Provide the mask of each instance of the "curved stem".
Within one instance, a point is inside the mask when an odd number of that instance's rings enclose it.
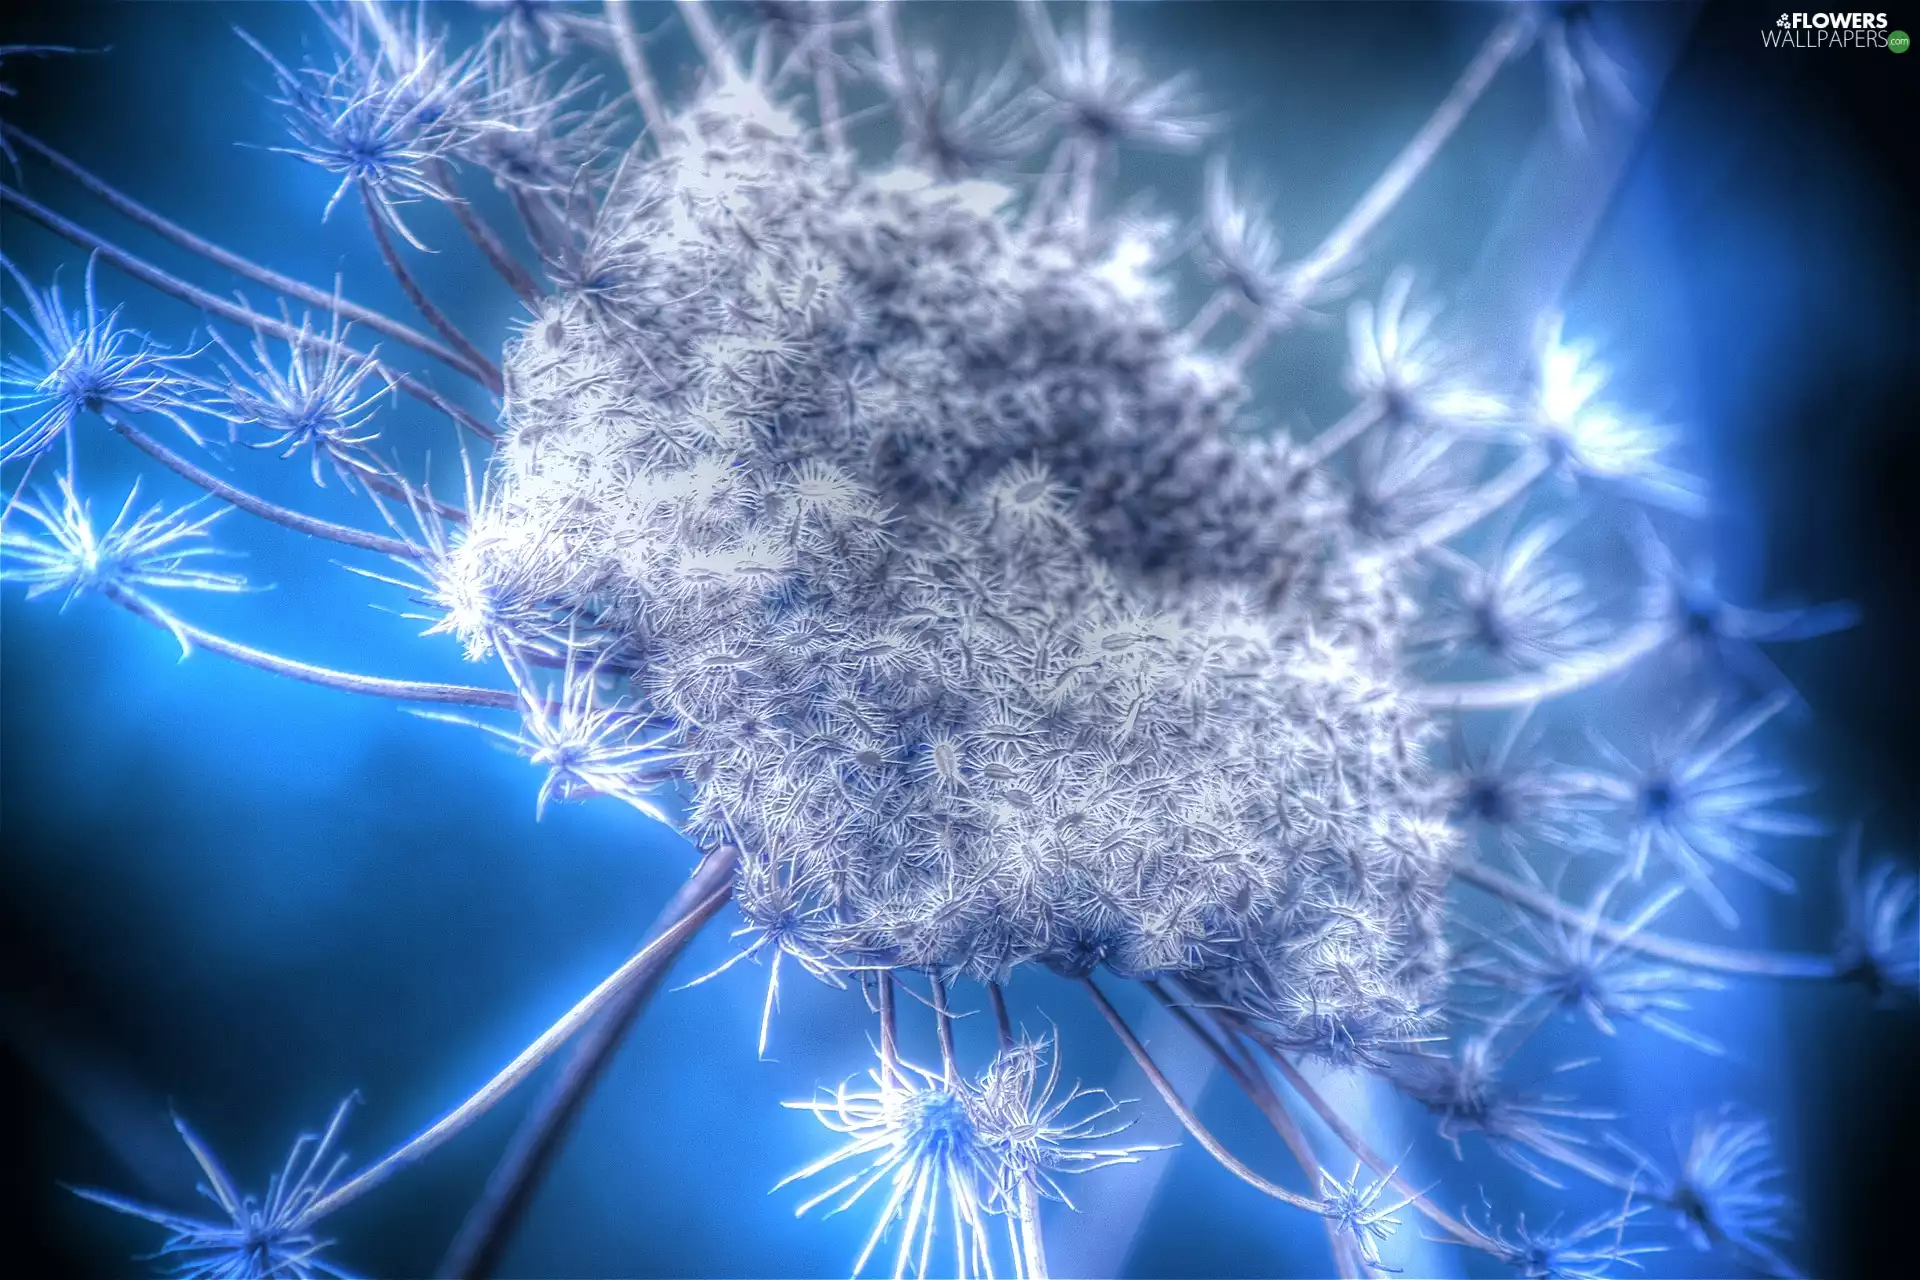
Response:
[[[1046,1258],[1039,1189],[1031,1175],[1022,1178],[1017,1203],[1019,1233],[1022,1257],[1022,1280],[1048,1280],[1050,1269]]]
[[[702,0],[677,0],[677,6],[691,38],[706,62],[715,72],[729,76],[737,76],[739,71]]]
[[[1090,139],[1078,138],[1073,151],[1071,172],[1069,179],[1069,215],[1076,233],[1084,242],[1092,236],[1092,216],[1098,184],[1098,172],[1101,155],[1101,147]]]
[[[674,961],[695,934],[690,930],[682,935],[682,946],[657,953],[657,963],[620,992],[584,1033],[564,1069],[516,1133],[435,1274],[469,1280],[494,1274],[510,1239],[578,1115],[617,1050],[662,983]],[[729,844],[710,853],[657,916],[646,937],[648,947],[687,917],[729,881],[738,858],[738,850]]]
[[[377,247],[385,264],[413,306],[459,353],[465,363],[465,371],[482,383],[494,395],[499,396],[504,389],[503,377],[498,367],[468,339],[427,296],[409,270],[394,244],[370,191],[363,184],[360,189],[365,213]]]
[[[1397,1168],[1382,1158],[1365,1140],[1313,1087],[1291,1062],[1270,1046],[1261,1045],[1269,1059],[1295,1092],[1308,1104],[1342,1143],[1377,1175],[1384,1178],[1422,1214],[1463,1245],[1491,1251],[1475,1232],[1462,1221],[1439,1207],[1423,1192],[1413,1186],[1397,1172]]]
[[[1320,433],[1302,447],[1298,456],[1305,465],[1317,466],[1358,438],[1382,419],[1382,406],[1375,400],[1370,398],[1359,403],[1335,424]]]
[[[670,126],[670,120],[655,80],[645,59],[644,51],[626,0],[605,0],[604,9],[616,52],[640,110],[646,132],[653,137],[657,146],[663,145]]]
[[[987,985],[990,1003],[994,1015],[999,1047],[1003,1051],[1011,1048],[1014,1044],[1010,1019],[1001,984],[990,981]]]
[[[1267,1195],[1318,1214],[1321,1207],[1317,1200],[1293,1192],[1260,1176],[1236,1157],[1201,1123],[1157,1065],[1122,1017],[1088,976],[1081,980],[1099,1010],[1175,1116],[1191,1136],[1228,1171]]]
[[[1841,976],[1838,963],[1831,957],[1813,954],[1753,952],[1667,938],[1594,917],[1590,911],[1563,903],[1552,893],[1540,890],[1477,862],[1463,861],[1451,868],[1454,877],[1541,916],[1576,928],[1587,929],[1611,944],[1694,969],[1730,975],[1797,980],[1834,980]]]
[[[1634,626],[1607,647],[1582,655],[1551,669],[1509,678],[1484,681],[1442,683],[1415,687],[1408,696],[1419,705],[1438,710],[1482,710],[1515,708],[1580,689],[1620,672],[1672,640],[1676,634],[1671,620],[1657,619]]]
[[[164,466],[205,491],[241,510],[296,531],[362,549],[404,558],[417,558],[418,550],[402,540],[366,532],[312,517],[262,499],[203,470],[158,442],[115,413],[108,411],[102,415],[114,430]]]
[[[0,132],[48,161],[122,215],[192,253],[285,296],[326,311],[405,344],[464,373],[469,372],[466,362],[455,352],[425,334],[383,314],[274,271],[204,239],[130,197],[69,158],[19,128],[0,121]]]
[[[1320,1170],[1320,1163],[1296,1121],[1265,1080],[1242,1056],[1231,1051],[1231,1037],[1224,1027],[1219,1037],[1201,1023],[1185,1004],[1175,999],[1158,980],[1145,983],[1158,1000],[1217,1060],[1270,1123],[1294,1157],[1305,1178],[1311,1183]],[[1323,1225],[1335,1263],[1343,1280],[1355,1280],[1366,1275],[1353,1261],[1344,1235],[1331,1219],[1323,1219]]]
[[[732,886],[728,883],[712,891],[675,923],[631,957],[574,1006],[482,1088],[425,1131],[314,1202],[301,1214],[300,1225],[313,1223],[353,1201],[445,1143],[496,1104],[587,1023],[638,981],[658,981],[653,975],[684,947],[687,940],[731,898]]]
[[[490,445],[498,441],[499,433],[412,376],[386,367],[365,352],[230,301],[168,273],[65,218],[12,188],[0,183],[0,205],[9,205],[73,244],[97,254],[128,275],[205,312],[294,344],[336,353],[356,366],[376,364],[393,385],[443,414]]]
[[[877,1001],[880,1030],[880,1052],[883,1080],[890,1082],[898,1078],[899,1052],[897,1038],[897,1016],[891,971],[883,970],[879,972]]]
[[[364,675],[303,663],[235,642],[166,614],[143,599],[114,587],[104,587],[102,593],[119,606],[177,637],[184,645],[194,645],[273,674],[350,693],[398,700],[513,710],[523,709],[523,701],[519,693],[456,685],[406,681]]]
[[[867,0],[868,24],[883,85],[899,114],[905,114],[900,110],[907,81],[893,0]]]
[[[371,490],[402,502],[418,505],[421,509],[430,510],[440,518],[455,524],[465,525],[469,515],[463,508],[440,501],[400,481],[379,473],[355,471],[354,478]]]
[[[812,57],[818,115],[831,158],[838,164],[846,163],[848,151],[842,105],[837,78],[832,64],[830,51],[815,53]]]
[[[952,1021],[948,1003],[945,983],[936,973],[930,976],[931,996],[936,1015],[936,1026],[946,1082],[950,1086],[958,1081],[959,1073]]]
[[[1375,550],[1372,554],[1382,559],[1398,560],[1442,544],[1464,532],[1524,493],[1550,467],[1549,458],[1545,450],[1535,449],[1523,454],[1497,476],[1418,529]]]
[[[1520,50],[1534,20],[1530,12],[1516,11],[1497,27],[1430,118],[1319,247],[1290,272],[1287,293],[1297,299],[1308,299],[1326,279],[1348,265],[1360,243],[1398,202],[1446,143],[1502,66]]]
[[[434,161],[433,178],[436,185],[452,195],[446,202],[454,216],[470,239],[501,277],[528,306],[535,306],[543,296],[531,273],[513,256],[495,230],[457,190],[457,179],[445,161]]]
[[[1181,337],[1196,346],[1203,342],[1220,320],[1224,318],[1234,305],[1234,293],[1223,286],[1215,290],[1181,332]]]

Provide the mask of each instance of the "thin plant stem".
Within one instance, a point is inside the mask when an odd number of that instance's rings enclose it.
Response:
[[[1080,980],[1096,1006],[1183,1127],[1223,1167],[1258,1190],[1281,1201],[1318,1214],[1321,1206],[1317,1200],[1291,1191],[1264,1178],[1234,1156],[1199,1120],[1155,1062],[1124,1019],[1088,976]]]
[[[812,57],[817,108],[823,134],[827,143],[830,156],[836,164],[845,163],[848,152],[841,99],[837,80],[828,54],[816,52]]]
[[[1217,324],[1234,307],[1234,297],[1231,291],[1224,287],[1214,291],[1183,330],[1181,336],[1188,342],[1197,345],[1203,342]]]
[[[369,226],[384,263],[416,310],[446,339],[470,366],[469,372],[496,396],[503,394],[504,382],[500,369],[463,334],[425,293],[398,252],[370,190],[363,185],[360,191]]]
[[[525,706],[520,693],[438,683],[407,681],[363,675],[304,663],[236,642],[167,614],[148,602],[115,587],[107,587],[101,592],[117,605],[175,636],[185,647],[196,646],[276,675],[345,692],[406,702],[422,702],[519,711]]]
[[[677,0],[677,6],[691,38],[705,61],[715,72],[729,76],[739,75],[739,70],[702,0]]]
[[[1303,446],[1298,455],[1299,461],[1308,466],[1318,466],[1361,436],[1382,419],[1382,408],[1378,402],[1370,398],[1358,404],[1331,427],[1327,428]]]
[[[1349,264],[1360,243],[1395,206],[1438,153],[1500,70],[1523,46],[1535,20],[1529,12],[1515,11],[1496,28],[1437,109],[1321,245],[1289,273],[1287,293],[1295,299],[1307,299],[1331,276]]]
[[[122,215],[192,253],[294,300],[326,311],[407,345],[464,373],[470,371],[462,357],[436,340],[391,317],[267,268],[204,239],[130,197],[58,151],[16,127],[0,121],[0,132],[51,163]]]
[[[1836,959],[1818,954],[1757,952],[1689,942],[1640,931],[1595,916],[1587,909],[1567,905],[1549,892],[1539,890],[1479,862],[1463,860],[1452,866],[1453,877],[1555,922],[1584,929],[1615,945],[1697,970],[1737,976],[1797,980],[1835,980],[1842,976]]]
[[[994,1016],[999,1045],[1002,1050],[1010,1049],[1014,1043],[1010,1019],[1002,987],[997,981],[987,983],[990,1003]]]
[[[1082,138],[1074,151],[1070,185],[1071,215],[1075,226],[1084,238],[1091,235],[1092,218],[1101,150],[1099,146],[1090,140]]]
[[[717,887],[593,989],[483,1087],[426,1130],[309,1205],[300,1221],[314,1223],[384,1183],[395,1173],[419,1161],[485,1114],[582,1028],[636,982],[648,979],[683,948],[687,940],[732,897],[732,885]]]
[[[938,975],[929,975],[932,1001],[936,1015],[936,1025],[946,1082],[950,1086],[956,1083],[959,1073],[952,1021],[949,1008],[945,983]]]
[[[1587,687],[1622,671],[1676,638],[1675,624],[1667,619],[1652,619],[1630,628],[1611,644],[1545,670],[1502,679],[1431,684],[1411,689],[1409,696],[1416,704],[1437,710],[1489,710],[1521,707]]]
[[[13,188],[0,183],[0,204],[10,205],[54,233],[99,256],[128,275],[216,317],[252,328],[292,344],[333,352],[357,366],[372,363],[397,388],[433,408],[490,445],[498,442],[499,433],[413,376],[387,368],[365,352],[230,301],[176,277],[65,218]]]
[[[236,508],[289,529],[361,549],[409,559],[418,557],[417,549],[403,540],[371,533],[312,517],[265,500],[209,473],[173,451],[113,412],[102,414],[112,429],[151,457],[186,480]]]
[[[469,238],[501,277],[528,306],[537,305],[543,295],[533,276],[511,253],[497,232],[456,189],[457,181],[449,166],[436,160],[434,181],[443,189],[454,194],[446,203]]]
[[[1022,1256],[1022,1273],[1026,1280],[1048,1280],[1050,1273],[1045,1251],[1039,1190],[1032,1176],[1022,1177],[1019,1189],[1018,1200],[1019,1232]]]
[[[1466,1224],[1440,1207],[1398,1173],[1396,1166],[1383,1159],[1359,1133],[1322,1096],[1296,1067],[1271,1046],[1261,1045],[1268,1058],[1293,1090],[1310,1107],[1345,1146],[1377,1175],[1384,1178],[1422,1214],[1461,1244],[1483,1249],[1488,1248]]]
[[[883,970],[879,972],[877,996],[881,1060],[883,1080],[890,1082],[897,1080],[899,1056],[897,1036],[897,1016],[891,971]]]
[[[1294,1157],[1304,1176],[1311,1182],[1319,1171],[1319,1162],[1299,1125],[1254,1066],[1232,1050],[1233,1040],[1227,1035],[1218,1035],[1198,1020],[1188,1006],[1175,998],[1158,980],[1145,984],[1158,1000],[1217,1060],[1268,1121]],[[1343,1236],[1331,1219],[1323,1219],[1325,1234],[1342,1280],[1358,1280],[1366,1274],[1355,1265]]]
[[[656,146],[663,146],[670,130],[670,119],[657,84],[646,61],[643,47],[626,0],[605,0],[604,9],[616,52],[638,105],[647,134],[653,138]]]
[[[1550,459],[1545,449],[1532,449],[1522,454],[1491,480],[1422,526],[1376,550],[1373,554],[1380,559],[1400,560],[1449,541],[1525,493],[1549,469]]]
[[[684,933],[682,948],[658,954],[658,965],[632,982],[584,1032],[561,1073],[520,1126],[435,1274],[469,1280],[496,1274],[505,1249],[578,1116],[617,1051],[657,991],[677,956],[695,933]],[[647,933],[646,945],[652,945],[729,880],[738,861],[738,849],[726,844],[710,853],[660,912]]]
[[[380,473],[356,471],[354,478],[370,490],[410,505],[417,504],[419,508],[431,511],[440,518],[452,523],[463,525],[468,522],[468,514],[463,508],[435,499],[403,482]]]
[[[885,86],[897,107],[900,101],[899,92],[905,88],[906,76],[901,50],[894,0],[868,0],[867,13],[875,54]]]

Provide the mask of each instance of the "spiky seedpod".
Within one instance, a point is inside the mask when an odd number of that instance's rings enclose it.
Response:
[[[1027,960],[1070,973],[1168,974],[1298,996],[1293,1008],[1265,1007],[1284,1039],[1370,1039],[1407,1032],[1444,966],[1436,915],[1448,850],[1420,749],[1427,724],[1403,695],[1403,602],[1393,570],[1358,572],[1351,529],[1320,476],[1289,463],[1285,448],[1233,439],[1240,380],[1204,364],[1150,296],[1129,296],[1104,278],[1102,249],[1061,230],[1022,231],[1007,214],[1011,192],[900,167],[871,177],[830,163],[792,116],[743,83],[720,82],[676,118],[663,154],[627,171],[599,209],[593,236],[622,264],[620,286],[594,305],[566,296],[547,303],[508,353],[504,437],[489,497],[504,572],[538,579],[538,565],[565,566],[545,599],[593,626],[649,710],[684,727],[697,837],[742,848],[739,901],[748,921],[801,954],[1002,979]]]

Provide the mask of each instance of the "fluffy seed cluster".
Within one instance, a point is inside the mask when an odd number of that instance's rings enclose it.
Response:
[[[1399,649],[1409,612],[1391,571],[1342,550],[1353,528],[1327,479],[1276,444],[1237,437],[1238,378],[1179,339],[1122,249],[1016,226],[1001,188],[904,169],[861,175],[815,150],[799,123],[747,82],[721,80],[687,108],[661,158],[625,170],[601,208],[583,286],[543,306],[507,355],[506,438],[457,566],[478,599],[550,601],[557,626],[596,629],[606,670],[628,673],[647,712],[683,726],[696,836],[742,850],[738,903],[752,924],[818,973],[842,962],[941,967],[991,979],[1030,959],[1066,972],[1179,973],[1271,1021],[1283,1038],[1307,1042],[1404,1031],[1430,997],[1444,960],[1437,913],[1449,847],[1420,751],[1427,725],[1399,692]],[[468,620],[484,648],[485,610]]]

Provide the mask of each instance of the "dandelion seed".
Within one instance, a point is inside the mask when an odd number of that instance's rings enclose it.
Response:
[[[1519,1215],[1511,1236],[1491,1225],[1480,1226],[1468,1218],[1466,1222],[1476,1244],[1526,1280],[1607,1280],[1615,1263],[1639,1268],[1638,1257],[1665,1251],[1665,1246],[1650,1244],[1628,1245],[1624,1234],[1652,1207],[1645,1203],[1635,1204],[1630,1193],[1619,1209],[1604,1212],[1568,1229],[1559,1229],[1557,1218],[1542,1230],[1528,1229],[1524,1214]]]
[[[1760,1267],[1769,1275],[1786,1277],[1798,1274],[1778,1250],[1791,1238],[1785,1221],[1792,1201],[1775,1187],[1782,1177],[1767,1124],[1728,1109],[1696,1116],[1685,1140],[1675,1133],[1679,1169],[1670,1176],[1616,1136],[1614,1143],[1638,1161],[1651,1199],[1673,1211],[1697,1251],[1723,1250],[1745,1264]]]
[[[1920,995],[1920,877],[1886,859],[1861,872],[1858,830],[1847,838],[1840,860],[1840,886],[1845,913],[1844,924],[1835,950],[1841,974],[1864,984],[1877,997]]]
[[[1613,748],[1601,745],[1613,769],[1585,775],[1596,792],[1625,807],[1629,831],[1627,872],[1638,879],[1655,856],[1668,863],[1728,926],[1738,922],[1733,908],[1711,877],[1715,863],[1743,872],[1778,892],[1793,892],[1793,878],[1756,855],[1755,839],[1772,836],[1806,837],[1822,833],[1824,826],[1815,820],[1775,809],[1776,803],[1803,795],[1809,788],[1784,779],[1779,771],[1763,765],[1747,740],[1789,704],[1790,695],[1781,694],[1726,724],[1717,703],[1703,704],[1684,725],[1655,744],[1646,764],[1636,764]]]
[[[1628,918],[1617,937],[1606,939],[1597,932],[1622,881],[1614,877],[1601,883],[1577,924],[1547,923],[1514,908],[1511,912],[1518,936],[1487,933],[1484,962],[1465,965],[1460,975],[1501,988],[1517,997],[1519,1007],[1506,1013],[1507,1020],[1522,1021],[1535,1006],[1581,1011],[1598,1031],[1613,1036],[1615,1019],[1633,1020],[1676,1041],[1715,1055],[1724,1051],[1719,1043],[1675,1022],[1668,1014],[1686,1012],[1685,992],[1721,990],[1722,984],[1710,975],[1646,961],[1631,949],[1631,939],[1649,927],[1685,890],[1677,884],[1654,895]]]
[[[119,324],[120,308],[103,312],[95,294],[95,259],[88,260],[84,312],[68,312],[57,283],[37,291],[8,259],[0,261],[28,299],[25,316],[10,308],[4,313],[31,341],[39,360],[10,355],[0,365],[0,416],[31,415],[31,420],[0,444],[0,463],[35,458],[63,438],[67,439],[80,416],[112,407],[131,413],[156,413],[169,419],[197,443],[200,439],[182,413],[197,406],[192,387],[175,367],[191,353],[167,353],[140,334]]]
[[[256,333],[252,348],[254,360],[228,372],[224,385],[212,388],[218,396],[207,409],[235,426],[258,431],[262,438],[245,441],[253,448],[280,450],[284,459],[309,450],[313,480],[323,484],[322,462],[349,483],[375,467],[363,449],[380,435],[368,426],[382,398],[391,395],[392,384],[372,359],[350,359],[343,353],[347,332],[336,315],[323,350],[305,340],[311,329],[303,320],[299,340],[289,343],[284,372],[275,364],[265,335]],[[243,358],[229,347],[227,353],[239,365]]]
[[[515,732],[464,717],[439,713],[419,713],[429,718],[470,725],[518,748],[531,763],[547,771],[537,799],[537,815],[542,815],[549,800],[572,801],[595,795],[615,798],[664,824],[673,825],[654,800],[669,776],[664,770],[678,755],[667,747],[676,735],[672,728],[663,729],[632,707],[600,706],[597,685],[600,663],[584,663],[577,650],[570,648],[557,697],[550,699],[520,662],[508,658],[505,663],[525,705],[522,728]]]
[[[1321,1212],[1355,1248],[1364,1264],[1370,1269],[1397,1274],[1399,1269],[1385,1266],[1377,1249],[1380,1242],[1389,1239],[1401,1221],[1391,1216],[1419,1198],[1412,1195],[1390,1205],[1379,1204],[1397,1172],[1397,1168],[1368,1185],[1361,1179],[1361,1164],[1356,1163],[1353,1174],[1345,1182],[1325,1169],[1320,1171]]]
[[[1631,416],[1598,398],[1612,376],[1609,367],[1596,359],[1593,345],[1564,341],[1564,319],[1556,315],[1542,324],[1537,351],[1537,379],[1521,430],[1548,445],[1561,469],[1574,478],[1619,485],[1637,498],[1684,513],[1699,514],[1704,508],[1704,495],[1697,481],[1670,466],[1663,458],[1673,442],[1672,430]]]
[[[88,503],[80,498],[70,476],[58,477],[55,493],[16,502],[8,526],[0,525],[0,547],[6,562],[3,578],[27,584],[27,598],[64,591],[63,607],[85,593],[105,594],[133,602],[172,629],[185,654],[190,644],[169,611],[146,594],[149,590],[195,590],[226,594],[249,590],[244,576],[198,567],[203,557],[220,554],[207,538],[208,528],[230,510],[226,507],[195,514],[198,504],[171,511],[161,504],[137,511],[138,483],[133,485],[108,529],[97,532]],[[21,517],[39,526],[40,534],[22,531],[17,525]]]
[[[202,1219],[143,1204],[100,1190],[74,1189],[83,1198],[166,1228],[171,1234],[154,1257],[176,1260],[171,1274],[184,1280],[345,1280],[350,1274],[318,1255],[333,1243],[317,1236],[310,1210],[333,1186],[346,1160],[333,1149],[354,1099],[341,1102],[321,1135],[304,1134],[295,1142],[282,1169],[270,1178],[264,1200],[242,1195],[206,1144],[177,1116],[175,1126],[206,1177],[199,1191],[221,1209],[225,1220]]]

